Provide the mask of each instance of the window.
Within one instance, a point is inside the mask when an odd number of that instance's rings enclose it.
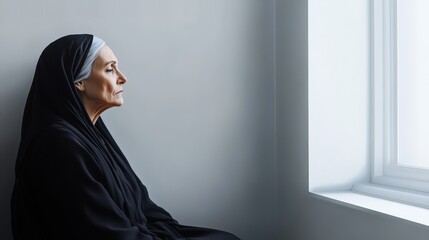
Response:
[[[429,7],[425,0],[372,0],[368,1],[308,0],[308,62],[309,74],[308,78],[309,174],[308,185],[311,196],[336,203],[343,203],[367,210],[372,210],[429,226],[429,184],[426,151],[425,144],[418,146],[421,142],[429,144],[425,128],[426,117],[424,109],[429,101],[426,97],[425,82],[427,76],[424,58],[429,54],[420,49],[429,49],[429,41],[424,32],[420,32],[421,26],[429,22],[423,14]],[[412,74],[419,76],[414,84],[410,79]],[[423,90],[420,95],[415,90]],[[420,158],[414,158],[417,152]]]
[[[372,0],[371,48],[372,70],[371,114],[372,118],[371,127],[372,131],[372,167],[371,182],[392,188],[380,188],[367,184],[358,184],[354,186],[355,190],[421,206],[429,207],[429,27],[427,29],[429,1],[423,0]]]
[[[428,79],[429,73],[429,31],[427,27],[429,20],[427,13],[429,9],[429,2],[424,0],[399,0],[396,4],[396,14],[397,64],[397,105],[398,113],[397,117],[398,127],[398,164],[406,165],[429,169],[429,111],[427,106],[429,103],[429,83]]]

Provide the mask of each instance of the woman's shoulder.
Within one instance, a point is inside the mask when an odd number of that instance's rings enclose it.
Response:
[[[88,141],[85,136],[72,125],[65,121],[55,121],[45,126],[45,127],[34,140],[32,146],[40,151],[44,150],[51,152],[74,153],[78,150],[83,150],[84,151],[88,149]]]
[[[93,164],[95,168],[99,168],[97,158],[95,155],[97,151],[94,151],[94,145],[81,133],[72,125],[64,121],[57,121],[47,126],[44,130],[35,140],[32,149],[33,157],[48,164],[49,163],[59,164],[59,162],[69,165],[89,165]],[[57,160],[61,158],[61,162]]]
[[[71,124],[66,121],[62,120],[58,120],[56,121],[51,123],[46,126],[41,132],[38,137],[38,141],[60,142],[67,141],[74,141],[78,140],[83,137],[83,134],[82,134]]]
[[[36,138],[26,155],[28,166],[35,170],[32,175],[54,181],[70,184],[74,181],[76,176],[81,176],[86,175],[99,181],[104,181],[104,173],[100,164],[100,159],[97,152],[94,148],[89,146],[89,141],[82,139],[83,135],[78,132],[74,127],[66,122],[58,122],[47,125],[43,132]]]

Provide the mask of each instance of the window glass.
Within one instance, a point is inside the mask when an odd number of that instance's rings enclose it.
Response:
[[[396,18],[397,24],[396,32],[397,36],[397,104],[397,141],[398,145],[397,154],[399,164],[404,165],[429,168],[429,29],[428,25],[429,21],[429,1],[425,0],[397,0],[397,14]]]

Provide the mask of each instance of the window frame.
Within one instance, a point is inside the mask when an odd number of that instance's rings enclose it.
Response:
[[[371,0],[371,56],[371,110],[372,160],[371,183],[404,189],[415,194],[425,195],[426,204],[420,200],[416,204],[429,207],[429,190],[429,169],[400,165],[397,158],[397,74],[396,13],[396,0]],[[365,191],[364,185],[358,185],[353,188],[361,191]],[[385,193],[373,194],[374,195],[387,195],[388,198],[396,198],[391,194]],[[413,203],[412,196],[409,203]]]
[[[368,211],[384,214],[410,221],[421,225],[429,226],[429,207],[424,205],[429,203],[429,193],[419,192],[415,193],[407,188],[399,188],[386,184],[382,185],[371,182],[372,162],[374,149],[372,117],[373,109],[371,100],[373,96],[372,78],[371,33],[372,4],[374,0],[366,1],[338,2],[331,4],[322,3],[318,0],[310,0],[308,6],[308,189],[309,197],[367,212]],[[403,178],[392,178],[384,175],[378,181],[387,180],[394,183],[397,179],[403,180],[397,185],[407,185],[407,180]]]

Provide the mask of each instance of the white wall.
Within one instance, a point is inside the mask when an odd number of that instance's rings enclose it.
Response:
[[[309,191],[343,190],[350,189],[355,182],[369,181],[370,163],[370,105],[369,101],[370,93],[370,53],[369,49],[370,41],[370,14],[369,1],[353,0],[309,0],[308,15],[308,64],[309,138]]]
[[[125,106],[106,112],[103,117],[136,171],[148,187],[153,199],[166,208],[183,223],[216,227],[234,232],[244,239],[273,239],[275,200],[277,200],[277,228],[280,240],[321,239],[415,240],[428,238],[429,228],[381,214],[325,201],[308,193],[308,70],[307,0],[276,0],[276,25],[274,29],[274,1],[246,0],[202,0],[128,1],[126,5],[111,0],[61,2],[53,0],[27,1],[0,0],[0,70],[1,74],[0,101],[0,155],[0,235],[2,239],[11,240],[9,202],[13,178],[13,167],[19,139],[21,115],[38,56],[48,43],[60,36],[76,32],[90,32],[104,38],[114,50],[129,81],[126,87]],[[276,124],[277,151],[273,150],[274,120]],[[277,178],[278,197],[274,198],[275,174]],[[276,104],[272,99],[275,86],[276,92]],[[274,83],[274,65],[276,69],[276,87]],[[274,39],[278,49],[274,55]],[[277,113],[273,118],[275,104]]]
[[[302,0],[276,0],[276,7],[276,99],[277,167],[278,193],[278,219],[279,239],[308,240],[328,239],[333,240],[386,240],[420,240],[427,239],[429,235],[429,228],[390,216],[325,200],[308,193],[308,99],[308,17],[307,13],[308,1]],[[332,4],[340,4],[343,0],[338,0]]]
[[[0,0],[0,70],[1,74],[0,101],[0,151],[2,158],[0,164],[0,237],[6,240],[11,239],[9,201],[13,183],[13,170],[18,145],[22,112],[38,56],[46,45],[61,36],[72,33],[92,33],[106,40],[118,57],[121,68],[130,81],[125,85],[125,106],[109,110],[102,116],[137,173],[148,188],[153,200],[168,210],[183,224],[220,228],[234,233],[244,239],[273,239],[274,229],[275,176],[274,139],[274,1],[244,0],[163,0],[137,0],[124,2],[108,0],[86,1],[82,0],[68,1],[45,0],[35,1]]]

